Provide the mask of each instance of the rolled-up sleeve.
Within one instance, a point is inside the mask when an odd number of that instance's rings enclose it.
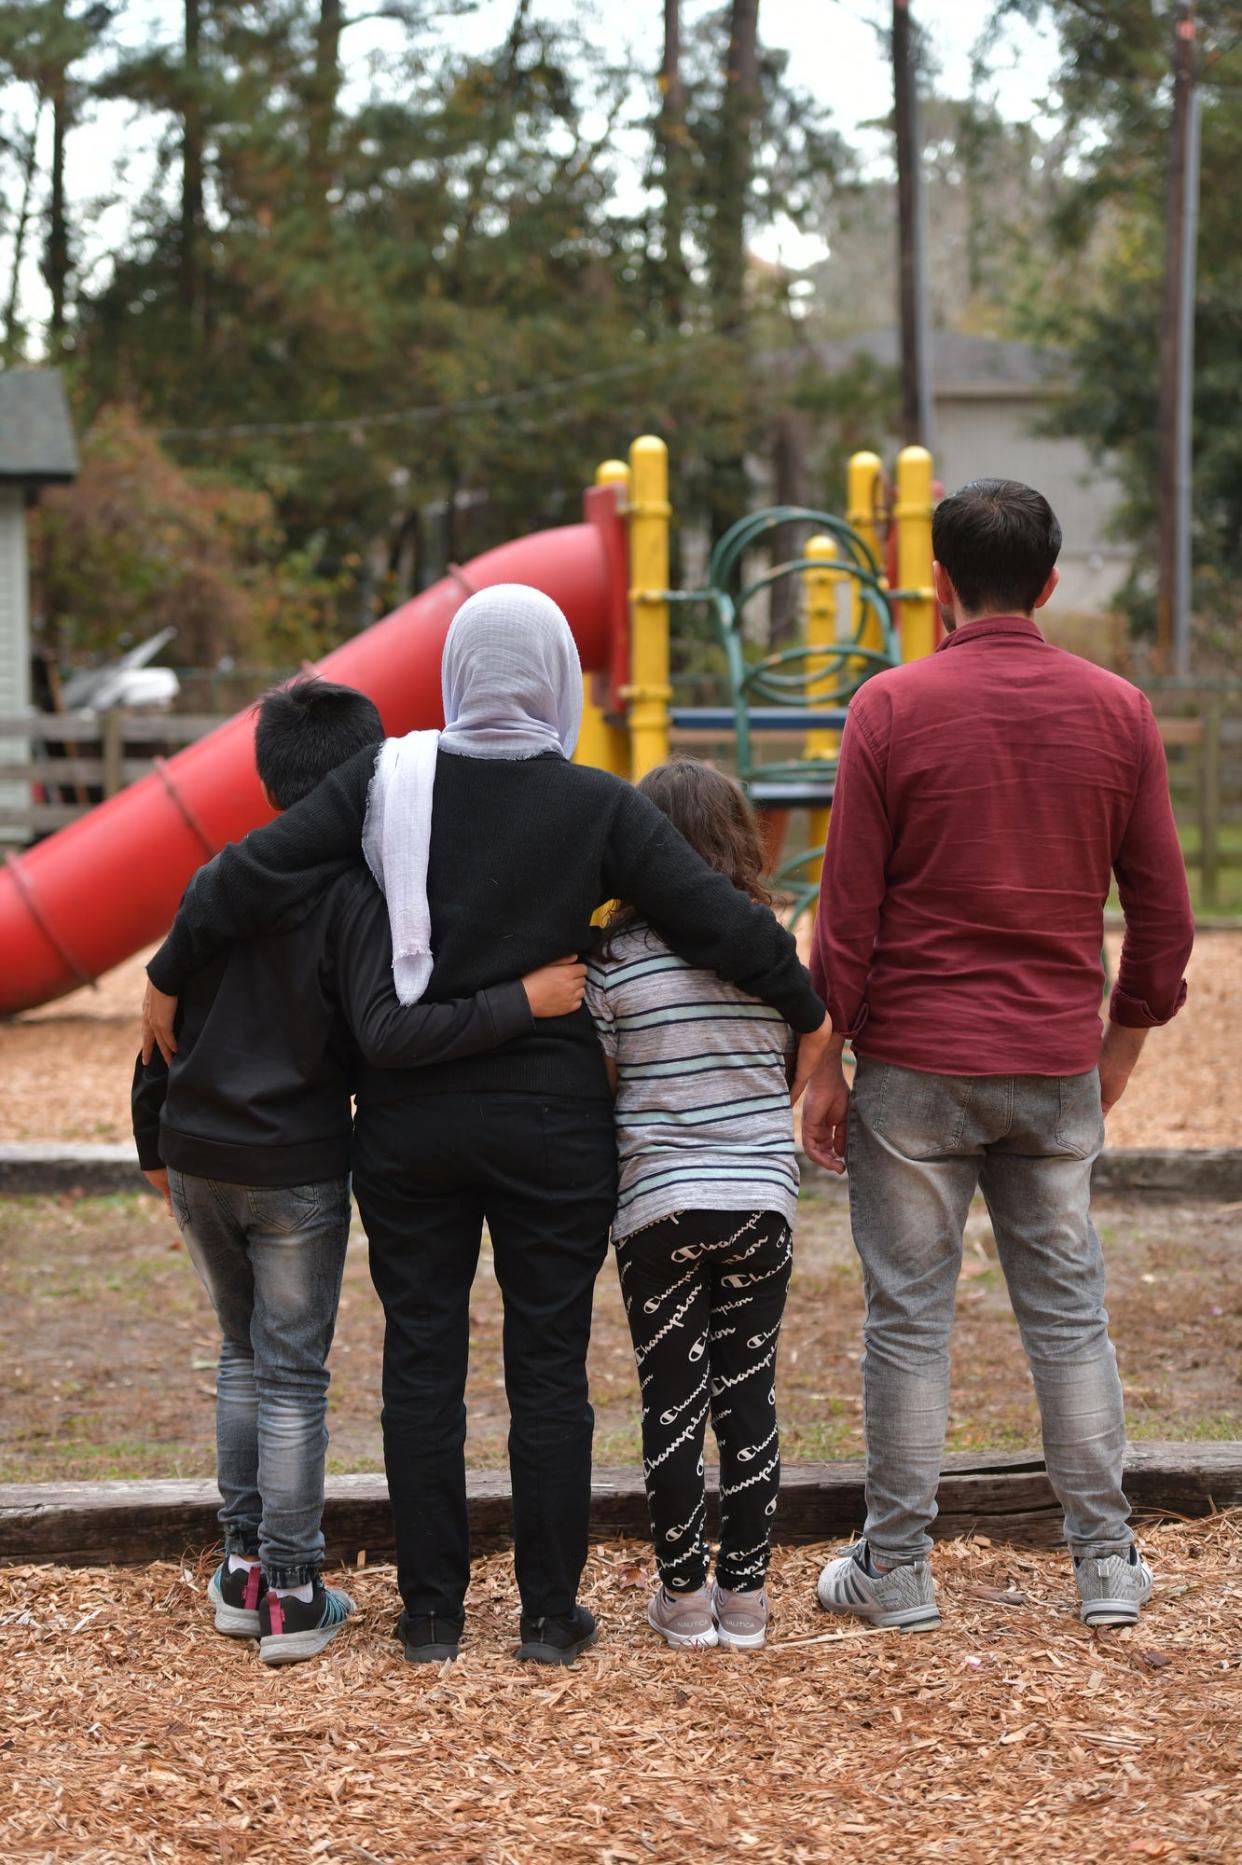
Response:
[[[1184,862],[1169,792],[1166,758],[1158,727],[1149,705],[1144,701],[1136,797],[1114,867],[1125,923],[1123,949],[1109,1008],[1110,1020],[1124,1026],[1143,1028],[1165,1024],[1182,1008],[1187,992],[1184,971],[1192,949],[1195,931]]]
[[[847,1036],[859,1034],[867,1019],[866,985],[886,889],[886,868],[892,846],[880,752],[857,699],[852,707],[842,738],[820,897],[813,938],[812,979],[815,990],[826,1001],[834,1032]]]

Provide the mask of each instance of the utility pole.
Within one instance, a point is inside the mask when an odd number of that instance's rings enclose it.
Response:
[[[1188,674],[1190,655],[1193,368],[1196,259],[1199,185],[1199,100],[1196,84],[1196,24],[1194,0],[1178,0],[1175,19],[1173,55],[1174,84],[1167,200],[1166,261],[1160,343],[1158,517],[1157,657],[1160,671]]]
[[[680,328],[684,313],[687,281],[684,247],[686,207],[687,136],[685,117],[685,93],[681,75],[681,0],[663,0],[664,40],[660,79],[661,105],[656,135],[663,153],[663,220],[664,274],[662,296],[665,322],[675,330]]]
[[[913,56],[914,29],[908,0],[893,0],[892,46],[897,174],[900,328],[903,439],[905,443],[932,447],[929,303],[926,256],[926,233],[918,95]]]

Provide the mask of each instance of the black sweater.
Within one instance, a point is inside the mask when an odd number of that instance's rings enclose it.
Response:
[[[188,979],[177,1014],[178,1049],[169,1072],[158,1053],[148,1065],[136,1062],[132,1094],[133,1124],[140,1165],[147,1170],[166,1165],[196,1176],[255,1187],[289,1186],[343,1176],[350,1170],[351,1094],[366,1067],[425,1066],[479,1053],[535,1028],[522,983],[513,980],[459,1001],[401,1007],[393,989],[387,907],[368,872],[358,862],[337,881],[308,899],[267,935],[232,945]]]
[[[777,1008],[800,1033],[818,1028],[825,1014],[788,932],[769,909],[750,900],[697,855],[657,808],[620,778],[549,755],[521,761],[468,758],[446,753],[439,757],[435,779],[428,879],[435,961],[426,1002],[471,995],[564,955],[591,950],[593,913],[614,897],[632,903],[680,955]],[[252,936],[322,881],[334,862],[357,857],[375,755],[369,748],[328,777],[311,796],[224,852],[193,880],[168,939],[147,968],[155,986],[175,995],[227,940]],[[572,1017],[541,1021],[532,1030],[486,1055],[404,1071],[366,1071],[359,1097],[376,1100],[452,1090],[519,1091],[607,1098],[609,1090],[591,1019],[585,1007]]]

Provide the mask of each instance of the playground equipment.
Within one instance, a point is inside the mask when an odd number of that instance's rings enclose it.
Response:
[[[885,519],[882,467],[874,453],[850,461],[848,518],[805,508],[779,508],[739,520],[715,546],[703,590],[670,590],[668,456],[664,441],[647,435],[633,442],[628,461],[606,461],[584,497],[584,521],[503,545],[461,567],[319,662],[318,671],[368,692],[392,735],[440,723],[440,651],[454,615],[469,593],[502,582],[525,582],[546,591],[566,612],[582,657],[587,698],[578,758],[636,780],[669,755],[671,731],[708,731],[734,738],[738,774],[767,820],[777,876],[800,912],[814,899],[835,772],[836,743],[850,696],[872,672],[935,646],[935,612],[930,585],[931,459],[923,449],[907,448],[899,458],[892,523],[899,587],[890,587],[880,542]],[[225,844],[269,818],[253,766],[253,712],[246,710],[74,823],[22,854],[8,856],[0,875],[0,1015],[31,1007],[86,984],[165,932],[193,870]],[[707,604],[726,658],[731,701],[727,708],[676,708],[670,676],[670,612],[688,603]],[[807,624],[802,642],[763,655],[748,645],[747,624],[759,596],[789,576],[801,580]],[[811,532],[799,556],[746,581],[746,562],[782,525]],[[811,810],[811,847],[787,860],[777,859],[791,810]],[[767,757],[763,747],[776,736],[788,740],[788,756]],[[849,622],[837,620],[838,591],[849,587]]]
[[[906,447],[897,461],[895,498],[889,511],[881,460],[873,453],[858,453],[849,462],[847,519],[808,507],[779,506],[741,518],[712,549],[705,589],[667,591],[667,460],[650,439],[636,443],[630,550],[636,577],[631,599],[635,670],[643,666],[644,737],[635,741],[634,776],[667,755],[669,734],[656,732],[651,695],[668,693],[668,604],[707,604],[725,655],[731,703],[728,708],[669,708],[668,727],[732,735],[738,776],[759,813],[776,890],[791,899],[795,919],[811,907],[817,895],[835,778],[839,735],[852,694],[876,671],[934,651],[939,630],[931,578],[932,459],[923,447]],[[746,624],[753,605],[782,582],[796,577],[804,589],[802,639],[762,654],[751,645]],[[795,557],[773,563],[748,582],[747,563],[790,527],[810,534]],[[789,857],[783,853],[790,816],[799,809],[809,812],[809,846]],[[642,555],[643,525],[665,525],[665,537]],[[780,756],[767,756],[761,746],[783,738]],[[890,584],[887,563],[897,570],[897,587]]]

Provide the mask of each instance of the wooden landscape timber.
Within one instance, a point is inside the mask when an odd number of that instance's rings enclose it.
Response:
[[[197,1552],[216,1543],[219,1494],[210,1480],[0,1485],[0,1564],[39,1562],[70,1566],[141,1564]],[[972,1452],[947,1456],[938,1495],[940,1513],[933,1532],[942,1539],[974,1533],[1019,1545],[1052,1548],[1061,1540],[1061,1515],[1038,1452]],[[1126,1486],[1138,1520],[1199,1518],[1242,1503],[1242,1442],[1151,1442],[1130,1445],[1126,1459]],[[863,1523],[863,1468],[860,1462],[792,1464],[784,1470],[774,1539],[785,1544],[829,1541],[853,1534]],[[390,1558],[394,1545],[384,1477],[360,1473],[328,1478],[324,1523],[328,1561],[333,1563]],[[593,1541],[649,1538],[648,1511],[640,1472],[632,1467],[595,1471],[590,1532]],[[508,1478],[501,1472],[472,1472],[468,1478],[471,1535],[477,1546],[509,1539],[512,1525]],[[714,1507],[716,1474],[709,1471],[709,1493]]]

